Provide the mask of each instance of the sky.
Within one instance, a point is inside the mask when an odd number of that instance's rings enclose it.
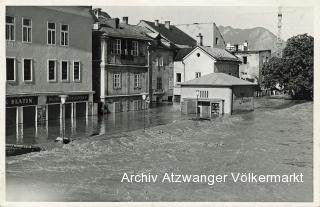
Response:
[[[205,7],[187,6],[118,6],[101,7],[112,17],[119,17],[121,20],[123,16],[129,16],[129,24],[137,24],[141,19],[153,21],[158,18],[162,24],[165,21],[171,21],[171,24],[201,23],[214,22],[218,25],[229,26],[236,28],[244,29],[256,27],[264,27],[277,35],[278,32],[277,28],[278,20],[277,16],[278,12],[278,7],[263,7],[241,6],[209,6]],[[282,39],[286,40],[294,35],[306,33],[313,36],[313,7],[282,7]]]

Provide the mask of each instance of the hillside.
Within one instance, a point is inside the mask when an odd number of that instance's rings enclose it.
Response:
[[[219,27],[218,27],[226,43],[230,42],[232,44],[240,44],[247,40],[249,44],[249,49],[252,50],[256,50],[271,49],[273,53],[274,50],[275,52],[277,38],[275,34],[274,34],[268,30],[262,27],[257,27],[249,29],[244,29],[232,28],[231,26],[227,26],[225,27],[220,25]]]

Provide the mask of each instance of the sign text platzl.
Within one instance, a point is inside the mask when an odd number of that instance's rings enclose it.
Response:
[[[37,105],[38,101],[38,97],[36,96],[26,96],[24,97],[7,97],[6,100],[6,107],[25,106],[32,105]]]
[[[87,95],[69,95],[66,100],[66,102],[80,102],[87,101],[89,100],[89,96]],[[61,103],[61,98],[58,96],[47,96],[47,103]]]

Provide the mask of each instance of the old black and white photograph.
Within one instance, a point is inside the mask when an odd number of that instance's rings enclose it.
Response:
[[[49,1],[45,4],[7,1],[3,7],[3,46],[2,62],[6,67],[3,74],[3,108],[1,116],[5,150],[3,159],[4,205],[22,206],[26,202],[141,202],[147,207],[163,202],[189,202],[237,202],[240,206],[244,202],[279,202],[304,203],[308,206],[317,206],[316,200],[319,183],[315,183],[317,159],[314,155],[320,144],[315,145],[314,124],[314,100],[317,96],[314,90],[314,53],[318,54],[319,47],[314,47],[314,37],[317,37],[316,4],[313,0],[291,4],[287,1],[251,5],[239,4],[219,4],[214,1],[194,2],[187,1],[157,2],[143,0],[135,2],[121,1],[113,4],[100,0],[98,5],[88,1],[74,2],[69,5],[62,1]]]

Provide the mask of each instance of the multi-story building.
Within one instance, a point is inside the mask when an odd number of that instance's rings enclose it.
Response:
[[[123,21],[120,23],[119,18],[112,18],[104,12],[99,9],[95,9],[94,12],[99,21],[95,26],[93,33],[93,43],[92,47],[93,55],[93,87],[96,92],[94,100],[100,103],[101,112],[117,112],[135,110],[140,110],[144,105],[142,101],[142,94],[148,94],[148,71],[149,67],[148,48],[150,39],[142,32],[139,26],[128,24],[128,17],[123,17]]]
[[[240,60],[235,56],[230,53],[224,49],[218,48],[208,47],[200,45],[192,48],[187,48],[181,49],[175,58],[174,63],[174,100],[178,102],[181,100],[181,84],[186,81],[192,80],[211,73],[224,73],[239,78],[239,68]]]
[[[150,48],[150,77],[149,75],[150,83],[149,88],[151,100],[155,102],[169,101],[170,103],[173,99],[173,60],[179,49],[196,45],[196,41],[191,37],[179,29],[175,26],[170,24],[170,21],[167,21],[163,24],[156,20],[153,22],[142,20],[137,24],[145,29],[144,33],[149,37],[153,39],[152,45]]]
[[[92,7],[69,6],[65,7],[41,6],[6,6],[6,117],[7,125],[35,123],[41,120],[55,119],[61,117],[62,113],[62,108],[60,95],[68,95],[65,106],[68,114],[72,116],[89,115],[92,113],[93,94],[91,81],[92,75],[92,46],[91,42],[92,38],[92,27],[95,21],[95,16],[90,12]]]
[[[239,67],[239,75],[241,79],[249,81],[255,83],[260,84],[261,82],[261,72],[263,65],[271,56],[271,50],[253,50],[255,51],[247,50],[237,50],[239,51],[234,51],[233,54],[239,58],[242,62]]]
[[[175,26],[177,27],[184,32],[192,37],[192,38],[197,39],[199,38],[199,35],[202,39],[202,44],[205,46],[215,47],[224,49],[226,46],[224,39],[219,29],[214,22],[210,22],[212,23],[202,23],[184,24],[180,24]]]

